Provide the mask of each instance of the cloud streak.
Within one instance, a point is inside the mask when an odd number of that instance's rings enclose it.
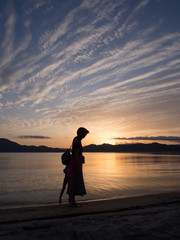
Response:
[[[47,127],[77,124],[83,122],[100,122],[103,118],[107,119],[107,125],[125,122],[129,123],[138,122],[140,118],[143,126],[148,121],[154,130],[160,126],[160,118],[163,123],[163,133],[159,132],[157,134],[172,134],[164,130],[169,125],[176,133],[178,118],[178,102],[180,98],[179,72],[180,64],[180,35],[179,28],[174,26],[168,29],[166,23],[172,24],[170,15],[165,15],[161,12],[157,13],[161,6],[159,2],[152,2],[148,0],[128,1],[92,1],[88,0],[77,2],[69,0],[63,4],[59,1],[43,0],[25,2],[20,5],[16,2],[8,1],[2,7],[3,16],[2,27],[3,33],[0,37],[2,43],[0,47],[0,111],[7,121],[3,120],[2,126],[7,127],[11,122],[13,131],[27,128],[40,129]]]
[[[133,137],[125,138],[127,137],[113,138],[116,140],[146,140],[161,141],[169,141],[176,142],[180,142],[180,137],[178,136],[155,136],[157,137],[153,136],[149,137],[137,136],[139,137]]]
[[[21,135],[23,136],[19,136],[18,138],[23,139],[50,139],[50,137],[46,136],[35,136],[25,135]]]

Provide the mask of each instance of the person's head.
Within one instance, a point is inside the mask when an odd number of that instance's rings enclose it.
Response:
[[[83,139],[89,132],[86,128],[80,127],[77,131],[77,136],[81,139]]]

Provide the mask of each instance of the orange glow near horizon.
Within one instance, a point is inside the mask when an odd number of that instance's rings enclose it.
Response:
[[[98,145],[105,144],[117,145],[118,144],[132,144],[141,143],[148,144],[156,142],[161,144],[174,145],[179,145],[180,143],[178,142],[168,141],[164,141],[156,140],[158,141],[146,140],[132,140],[119,140],[119,141],[113,138],[103,137],[96,137],[95,138],[94,133],[92,137],[89,133],[82,141],[82,145],[85,146],[92,144]],[[71,145],[72,141],[75,136],[74,134],[74,136],[67,138],[62,139],[54,138],[45,140],[39,139],[33,140],[35,139],[25,139],[27,140],[21,139],[9,139],[9,140],[17,142],[18,144],[25,145],[43,146],[42,145],[49,147],[56,148],[69,148]]]

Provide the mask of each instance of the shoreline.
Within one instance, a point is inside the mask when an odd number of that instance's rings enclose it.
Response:
[[[0,209],[0,224],[5,224],[17,222],[21,222],[35,220],[49,219],[66,218],[75,216],[90,215],[94,214],[118,212],[128,210],[138,209],[143,208],[155,206],[161,206],[170,204],[174,203],[179,204],[180,202],[180,192],[170,192],[166,193],[163,193],[144,195],[126,197],[126,196],[118,198],[104,199],[90,200],[84,201],[80,201],[81,207],[77,208],[71,208],[66,204],[52,204],[33,206],[18,207],[6,208]]]
[[[141,154],[139,153],[146,154],[144,153],[151,154],[157,154],[174,155],[180,155],[180,151],[82,151],[85,153],[134,153]],[[63,151],[0,151],[0,153],[13,153],[11,154],[18,153],[25,153],[23,154],[30,153],[56,153],[60,154],[64,152],[67,148]]]

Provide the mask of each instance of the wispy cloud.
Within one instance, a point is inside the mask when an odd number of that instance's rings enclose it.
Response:
[[[21,135],[23,136],[19,136],[18,138],[25,139],[50,139],[50,137],[46,136],[35,136],[25,135]]]
[[[180,90],[179,81],[180,74],[179,70],[180,64],[179,56],[180,42],[180,34],[177,27],[166,30],[165,22],[166,20],[162,13],[150,15],[152,5],[160,7],[159,2],[153,3],[149,0],[129,1],[95,1],[87,0],[73,3],[69,1],[63,5],[59,1],[39,0],[37,1],[29,1],[17,6],[15,2],[9,1],[3,10],[4,24],[2,24],[3,33],[0,37],[2,43],[0,47],[0,68],[1,114],[3,110],[8,123],[1,126],[6,126],[10,123],[19,130],[29,128],[37,129],[54,125],[58,126],[91,121],[95,122],[107,119],[107,124],[127,122],[127,126],[134,121],[138,121],[135,114],[135,109],[145,117],[147,122],[167,121],[169,125],[174,115],[175,127],[178,118],[177,105]],[[15,108],[18,116],[12,117]],[[172,102],[175,97],[176,103]]]
[[[117,31],[118,35],[122,38],[127,30],[131,30],[133,27],[133,26],[137,25],[137,21],[134,21],[134,18],[137,16],[138,12],[144,8],[149,2],[149,0],[142,0],[144,1],[140,1],[137,5],[128,16],[122,25]],[[133,19],[133,22],[130,21],[132,21]]]
[[[6,19],[6,21],[4,25],[5,30],[5,34],[0,48],[1,50],[0,69],[0,73],[1,71],[2,75],[0,75],[0,90],[6,88],[7,85],[8,87],[9,79],[6,79],[7,71],[5,68],[7,64],[11,62],[12,58],[10,57],[12,56],[11,54],[13,50],[14,39],[15,35],[15,34],[16,14],[14,10],[14,7],[12,2],[9,2],[6,9],[6,13],[9,13]]]
[[[14,9],[13,3],[9,1],[8,4],[6,11],[8,13],[10,13],[7,19],[6,20],[5,26],[6,32],[4,37],[4,41],[2,43],[2,48],[6,50],[7,51],[11,51],[13,46],[12,46],[14,38],[16,18],[16,15]]]
[[[146,140],[165,141],[180,142],[180,137],[178,136],[160,136],[152,137],[154,136],[148,137],[144,137],[140,136],[138,137],[132,137],[128,138],[124,137],[118,138],[113,138],[116,140]]]

